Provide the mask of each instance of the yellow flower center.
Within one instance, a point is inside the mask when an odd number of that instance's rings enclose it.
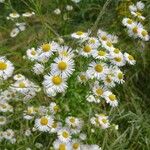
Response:
[[[143,35],[141,36],[145,36],[144,37],[148,35],[147,31],[143,30],[141,34]]]
[[[89,52],[93,49],[88,45],[86,45],[83,49],[83,51],[88,53]]]
[[[112,81],[112,80],[108,75],[106,78],[106,82],[111,83]]]
[[[0,62],[0,70],[5,70],[7,68],[7,64],[1,61]]]
[[[132,55],[128,55],[129,60],[134,60],[134,57]]]
[[[0,122],[6,121],[5,120],[5,118],[4,117],[0,117]]]
[[[79,148],[79,144],[78,143],[74,143],[73,145],[73,149],[75,149],[75,150]]]
[[[76,34],[80,36],[84,34],[84,32],[80,31],[76,32]]]
[[[59,108],[57,105],[55,106],[54,107],[54,111],[57,112],[58,112]]]
[[[114,53],[119,54],[120,50],[116,48],[114,49]]]
[[[110,94],[112,95],[109,95],[109,99],[112,101],[115,101],[116,100],[116,96],[114,94]]]
[[[109,41],[105,44],[109,47],[112,47],[112,43]]]
[[[62,78],[59,76],[53,76],[52,81],[55,85],[60,85],[62,82]]]
[[[40,121],[41,125],[47,125],[48,123],[48,119],[46,117],[42,117]]]
[[[91,44],[95,44],[95,39],[90,39],[90,41],[89,41]]]
[[[105,56],[106,54],[106,52],[102,50],[101,49],[98,53],[99,56]]]
[[[105,125],[107,123],[107,119],[102,119],[102,121]]]
[[[62,135],[64,138],[68,138],[69,137],[69,133],[65,131],[62,133]]]
[[[134,22],[130,19],[128,19],[127,22],[128,24],[132,24]]]
[[[36,55],[36,51],[32,50],[34,51],[31,51],[32,56],[33,55]]]
[[[86,76],[84,75],[80,75],[80,79],[82,80],[86,80]]]
[[[141,16],[143,15],[139,12],[136,12],[137,16]]]
[[[139,28],[135,27],[132,29],[133,33],[137,34],[138,33],[138,29]]]
[[[52,124],[52,128],[57,128],[57,122],[55,122]]]
[[[67,63],[62,61],[58,63],[58,68],[61,70],[65,70],[67,67]]]
[[[120,80],[123,79],[123,75],[120,71],[120,73],[118,73],[118,77]]]
[[[69,119],[71,123],[75,123],[75,117],[74,119],[73,117]]]
[[[19,88],[25,88],[26,86],[24,82],[20,82],[19,84]]]
[[[121,62],[122,61],[121,57],[116,57],[113,59],[117,62]]]
[[[95,67],[95,71],[99,72],[99,73],[103,71],[103,66],[99,64],[98,63]]]
[[[34,110],[32,107],[27,109],[27,114],[31,114],[35,111]]]
[[[68,55],[67,51],[64,50],[60,53],[64,56],[68,56]]]
[[[42,46],[42,50],[45,52],[47,52],[51,50],[51,45],[47,43],[48,44],[43,44]]]
[[[66,145],[64,144],[60,144],[59,146],[59,150],[66,150]]]
[[[96,92],[98,95],[102,95],[103,93],[103,89],[99,88],[97,90],[96,88]]]
[[[102,36],[101,38],[104,42],[105,40],[106,42],[107,38],[106,36]]]

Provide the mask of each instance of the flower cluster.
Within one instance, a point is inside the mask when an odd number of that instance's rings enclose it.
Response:
[[[142,12],[144,8],[144,3],[143,3],[140,1],[136,3],[136,5],[134,5],[134,4],[129,6],[129,9],[131,14],[134,18],[135,19],[129,18],[123,18],[122,23],[126,28],[127,26],[129,36],[136,38],[139,38],[143,40],[143,41],[147,41],[150,39],[150,35],[149,37],[147,30],[144,27],[142,23],[143,20],[145,20],[145,18],[142,14]]]
[[[7,18],[7,20],[10,20],[14,22],[15,24],[15,26],[12,30],[10,34],[10,38],[11,36],[12,38],[17,36],[18,34],[26,29],[26,23],[24,22],[18,22],[21,17],[26,18],[32,17],[32,16],[36,14],[33,12],[26,12],[21,15],[20,14],[16,12],[12,12],[12,14],[11,12]]]

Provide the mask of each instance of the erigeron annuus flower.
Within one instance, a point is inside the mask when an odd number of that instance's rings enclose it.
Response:
[[[53,41],[51,42],[42,44],[37,50],[38,54],[39,52],[38,61],[42,62],[47,61],[48,61],[48,60],[52,54],[56,51],[57,51],[57,50],[59,47],[57,43]]]
[[[79,125],[80,121],[78,118],[72,116],[68,116],[70,117],[67,117],[65,121],[68,126],[71,127],[75,127]]]
[[[20,32],[18,28],[16,28],[12,29],[12,31],[10,33],[10,37],[12,37],[12,38],[17,36],[19,33]]]
[[[51,113],[53,114],[58,113],[60,109],[58,105],[54,102],[51,102],[49,108]]]
[[[124,53],[125,60],[131,65],[134,65],[136,62],[133,56],[127,53]]]
[[[7,129],[7,130],[3,132],[3,137],[7,140],[11,140],[14,136],[15,135],[13,130],[11,129]]]
[[[145,6],[143,2],[140,1],[139,0],[136,4],[137,9],[141,11],[143,10]]]
[[[113,47],[115,48],[112,48],[111,52],[110,50],[110,59],[112,55],[113,58],[114,57],[118,57],[122,55],[122,51],[121,53],[120,49]]]
[[[75,139],[74,138],[71,142],[72,150],[81,150],[81,142],[79,140]]]
[[[11,19],[15,19],[20,17],[20,15],[16,12],[12,12],[14,13],[10,13],[9,16]]]
[[[62,127],[62,123],[61,122],[57,122],[55,120],[51,126],[50,134],[51,133],[57,133]]]
[[[14,69],[14,67],[12,63],[4,57],[0,56],[0,80],[7,80],[8,78],[12,76]]]
[[[106,41],[102,41],[102,48],[103,46],[106,50],[111,51],[114,47],[111,41],[107,40]]]
[[[145,41],[149,41],[150,37],[147,31],[148,30],[146,30],[142,28],[140,28],[138,34],[138,35],[141,39]]]
[[[61,14],[61,10],[58,8],[54,10],[54,12],[56,15],[60,15]]]
[[[65,78],[69,77],[73,72],[74,70],[74,63],[73,59],[66,58],[60,57],[58,57],[54,59],[54,63],[51,64],[51,73],[54,74],[61,74],[62,77]]]
[[[17,74],[13,76],[13,79],[17,81],[25,80],[25,76],[21,74]]]
[[[90,102],[95,102],[96,100],[96,98],[92,95],[88,95],[86,98],[87,101]]]
[[[138,18],[142,20],[145,20],[145,18],[144,15],[143,17],[141,13],[137,11],[138,12],[131,11],[131,13],[133,16]]]
[[[128,18],[123,18],[122,23],[123,25],[129,28],[132,28],[133,27],[135,23],[132,19]]]
[[[53,146],[55,150],[71,150],[71,145],[68,141],[68,143],[63,142],[58,139],[54,141]]]
[[[65,91],[67,87],[66,79],[61,77],[62,76],[55,74],[57,75],[51,74],[47,75],[44,76],[44,81],[43,82],[44,88],[49,89],[49,88],[53,90],[58,93],[61,93]]]
[[[71,139],[71,134],[69,130],[70,129],[64,128],[60,129],[57,133],[58,135],[58,139],[61,141],[66,143],[70,141]]]
[[[41,63],[37,63],[33,65],[35,66],[32,67],[33,72],[38,75],[42,74],[44,71],[44,65],[40,64]]]
[[[31,60],[32,61],[37,60],[38,56],[38,52],[36,51],[34,47],[32,48],[27,50],[26,52],[27,58]]]
[[[98,85],[100,84],[96,82],[92,88],[92,90],[95,95],[95,96],[102,97],[104,96],[104,92],[106,91],[106,88],[102,86]]]
[[[24,111],[23,116],[24,119],[29,120],[33,119],[33,118],[36,113],[35,108],[33,106],[29,106],[28,105],[27,110]]]
[[[101,44],[99,40],[97,39],[99,38],[94,37],[90,37],[87,39],[87,43],[93,47],[94,48],[98,48]]]
[[[61,46],[60,48],[59,46],[57,53],[58,51],[59,57],[67,58],[66,57],[69,59],[72,59],[74,56],[74,51],[72,50],[73,49],[67,46]]]
[[[103,77],[103,82],[106,87],[110,88],[111,86],[111,88],[114,87],[115,87],[114,79],[114,75],[112,74],[107,74],[107,75]],[[110,70],[109,69],[109,71],[110,71]]]
[[[72,37],[78,39],[87,39],[88,37],[88,33],[86,33],[82,31],[78,31],[76,32],[71,34]]]
[[[24,17],[30,17],[36,14],[33,12],[26,12],[21,15]]]
[[[104,49],[100,48],[100,49],[95,50],[92,52],[92,56],[96,59],[103,60],[107,60],[109,55],[108,54]]]
[[[110,126],[109,119],[108,121],[108,116],[107,116],[103,114],[96,114],[97,120],[100,125],[103,129],[109,128]]]
[[[50,131],[50,129],[54,121],[55,120],[51,117],[53,116],[42,116],[41,118],[37,118],[35,121],[35,127],[40,131],[46,132]]]
[[[92,79],[95,78],[99,80],[100,80],[105,76],[108,69],[105,63],[100,63],[102,62],[96,63],[97,62],[94,62],[90,63],[87,71],[86,72],[88,77]]]
[[[110,106],[114,107],[118,106],[118,102],[116,96],[117,95],[115,95],[111,92],[109,91],[107,91],[104,93],[104,97],[106,101],[106,103],[110,104]]]
[[[78,82],[83,83],[85,83],[88,79],[86,72],[80,72],[80,73],[77,78],[78,80]]]
[[[6,117],[2,116],[0,116],[0,126],[1,126],[5,125],[7,120]]]
[[[8,112],[13,112],[13,107],[9,104],[6,102],[0,102],[0,112],[5,112],[3,113]]]
[[[125,65],[125,60],[123,54],[121,53],[120,55],[116,56],[111,55],[111,62],[112,64],[120,67]]]
[[[117,69],[114,73],[115,77],[114,76],[114,81],[120,84],[121,83],[122,85],[125,81],[124,80],[124,75],[122,71],[118,69],[118,71]]]

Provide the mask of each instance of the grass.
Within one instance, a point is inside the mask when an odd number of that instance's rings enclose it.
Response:
[[[6,5],[0,3],[0,8],[2,12],[0,16],[1,20],[0,25],[0,55],[6,55],[14,64],[16,69],[15,73],[21,73],[25,75],[30,79],[33,80],[39,84],[41,84],[42,76],[38,77],[31,75],[30,67],[31,63],[22,58],[28,48],[39,45],[45,41],[53,39],[57,40],[60,35],[64,38],[66,44],[68,44],[74,47],[75,46],[69,36],[73,32],[79,30],[87,31],[87,29],[93,29],[93,34],[100,28],[119,36],[119,47],[124,51],[130,52],[137,60],[137,64],[131,68],[125,67],[124,69],[126,73],[126,82],[123,86],[118,86],[114,91],[118,96],[120,100],[118,109],[114,109],[108,108],[104,105],[89,104],[84,102],[84,98],[89,88],[90,85],[82,86],[74,82],[76,74],[69,80],[70,86],[65,97],[57,97],[56,100],[61,107],[62,114],[60,113],[57,117],[64,122],[64,118],[70,114],[80,117],[87,121],[96,112],[107,112],[111,117],[112,122],[119,125],[119,129],[118,131],[110,129],[104,131],[99,129],[95,129],[95,133],[91,133],[91,129],[94,127],[89,124],[91,123],[85,125],[84,130],[87,134],[88,137],[87,142],[90,144],[94,143],[100,145],[103,150],[150,150],[150,121],[149,117],[150,113],[150,100],[149,96],[150,86],[150,55],[149,50],[150,46],[150,42],[142,42],[129,37],[121,24],[121,19],[128,14],[127,7],[132,2],[128,0],[104,0],[82,0],[78,6],[78,4],[74,4],[66,0],[39,0],[35,1],[31,0],[8,0]],[[22,111],[27,107],[21,102],[15,103],[12,104],[17,108],[21,108],[13,113],[14,122],[10,116],[10,122],[9,127],[19,129],[18,135],[19,139],[14,146],[4,143],[0,143],[0,149],[24,150],[29,147],[36,149],[34,145],[37,141],[44,145],[44,150],[50,149],[55,136],[43,133],[35,133],[29,139],[22,135],[25,128],[33,124],[33,122],[26,123],[25,121],[20,120]],[[30,10],[34,11],[36,15],[33,19],[25,20],[29,23],[26,31],[21,33],[15,38],[13,39],[9,37],[9,33],[14,25],[5,19],[6,17],[13,9],[20,13]],[[49,103],[49,99],[45,97],[42,92],[33,99],[29,104],[46,105]],[[148,31],[150,31],[150,4],[149,0],[143,0],[146,6],[145,11],[146,20],[144,23]],[[74,6],[74,11],[69,13],[67,12],[63,8],[69,3]],[[53,14],[53,10],[58,7],[63,9],[61,16],[56,16]],[[0,86],[1,88],[5,88],[13,81],[10,79]],[[81,66],[85,63],[79,61]],[[64,17],[69,19],[64,21]]]

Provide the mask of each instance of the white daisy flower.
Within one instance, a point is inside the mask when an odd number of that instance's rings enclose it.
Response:
[[[122,85],[125,81],[124,80],[124,76],[123,72],[119,69],[115,71],[114,76],[115,74],[114,81],[120,84],[121,83]]]
[[[140,1],[136,3],[136,6],[138,10],[142,11],[143,10],[145,6],[144,3],[143,3]]]
[[[71,127],[75,127],[79,126],[80,122],[81,121],[77,118],[72,116],[68,116],[70,117],[67,117],[65,121],[68,126]]]
[[[108,69],[106,65],[106,64],[99,62],[100,63],[93,62],[91,63],[90,63],[87,71],[86,72],[88,77],[92,79],[95,78],[99,80],[101,80],[106,74]]]
[[[96,116],[98,120],[97,120],[100,125],[102,129],[105,129],[110,127],[110,122],[109,124],[108,116],[107,116],[103,114],[98,114],[100,115],[96,115]]]
[[[45,88],[44,86],[44,90],[45,94],[47,94],[48,97],[55,97],[57,93],[54,89],[50,88]]]
[[[73,72],[74,70],[74,61],[72,59],[60,57],[58,57],[54,59],[54,62],[56,63],[52,63],[51,66],[51,73],[54,74],[61,74],[62,77],[65,78],[69,77]]]
[[[73,6],[69,5],[67,5],[66,8],[66,10],[71,11],[73,10]]]
[[[70,143],[66,143],[61,141],[57,139],[57,140],[54,141],[53,146],[55,150],[71,150],[71,144]]]
[[[78,31],[76,32],[71,34],[72,37],[78,39],[87,39],[88,37],[88,33],[82,32],[83,31]]]
[[[54,119],[50,116],[42,116],[42,117],[35,120],[35,127],[40,131],[46,132],[51,130],[50,129],[54,121]]]
[[[21,74],[17,74],[13,76],[13,79],[17,81],[25,80],[25,76]]]
[[[36,113],[35,108],[33,106],[29,106],[28,105],[27,110],[24,111],[23,116],[24,119],[29,120],[33,119],[33,118]]]
[[[74,57],[74,53],[72,49],[73,48],[71,48],[67,46],[60,46],[62,47],[58,48],[58,52],[59,56],[65,58],[66,57],[72,59]]]
[[[92,95],[88,95],[86,98],[87,101],[90,102],[95,102],[96,100],[96,98]]]
[[[62,128],[62,124],[59,122],[54,121],[51,127],[50,133],[56,133]]]
[[[145,20],[145,17],[143,16],[142,15],[140,12],[137,12],[131,11],[131,13],[133,16],[138,18],[142,20]]]
[[[68,143],[70,140],[71,142],[71,135],[70,131],[66,128],[63,128],[61,129],[57,132],[59,140],[63,142]]]
[[[32,61],[37,60],[38,56],[38,52],[34,49],[36,48],[30,48],[32,49],[28,49],[26,52],[27,58],[31,60]]]
[[[108,54],[105,50],[101,48],[102,49],[95,50],[92,52],[92,56],[96,59],[103,60],[107,60],[108,58]]]
[[[129,8],[130,12],[133,11],[137,11],[137,7],[133,4],[134,5],[130,5]]]
[[[10,18],[15,19],[20,17],[20,15],[16,12],[12,12],[14,13],[10,13],[9,16]]]
[[[111,51],[114,47],[111,41],[105,40],[107,41],[102,41],[102,48],[103,46],[106,50]]]
[[[49,108],[51,113],[53,114],[58,113],[58,112],[60,109],[58,105],[54,102],[51,102]]]
[[[56,15],[60,15],[61,14],[61,10],[58,8],[54,10],[54,12]]]
[[[113,74],[110,74],[106,75],[103,79],[104,85],[109,88],[111,88],[115,87],[114,79],[114,75]]]
[[[112,56],[111,54],[111,62],[113,65],[120,66],[120,67],[125,65],[125,60],[122,53],[121,54],[117,56]]]
[[[125,60],[129,63],[129,64],[134,65],[136,62],[133,56],[127,53],[124,53]]]
[[[79,140],[75,139],[74,140],[73,139],[71,143],[72,149],[73,150],[81,150],[81,142]]]
[[[141,28],[139,28],[138,36],[143,40],[145,41],[149,41],[150,37],[148,34],[148,33],[145,29]]]
[[[6,117],[2,116],[0,116],[0,126],[1,126],[5,125],[7,120]]]
[[[13,112],[13,107],[6,102],[0,102],[0,112],[5,112],[3,113],[8,112]]]
[[[118,106],[118,102],[116,96],[117,95],[115,95],[111,92],[109,91],[107,91],[104,93],[104,97],[106,101],[106,103],[110,104],[110,106],[114,107]]]
[[[3,132],[3,137],[7,140],[11,140],[14,136],[15,135],[13,130],[11,129],[7,129],[7,130]]]
[[[63,78],[59,75],[55,75],[49,74],[51,75],[45,75],[44,78],[43,84],[46,89],[50,89],[49,88],[53,90],[58,93],[61,93],[65,91],[67,87],[66,79]]]
[[[128,18],[123,18],[122,23],[123,25],[129,28],[132,28],[135,24],[135,23],[132,19]]]
[[[19,33],[20,32],[18,28],[14,28],[10,33],[10,37],[12,37],[12,38],[17,36]]]
[[[35,66],[32,67],[33,72],[38,75],[42,74],[44,71],[44,65],[40,64],[41,63],[37,63],[33,65]]]
[[[98,48],[101,44],[98,39],[99,38],[93,37],[89,37],[87,41],[88,44],[95,48]]]
[[[12,76],[14,69],[14,67],[12,63],[4,57],[0,56],[0,79],[5,80],[6,80],[10,77]]]
[[[21,15],[24,17],[30,17],[36,14],[33,12],[26,12]]]
[[[45,58],[46,62],[53,53],[54,52],[56,51],[59,46],[58,45],[56,42],[52,41],[53,42],[45,43],[40,47],[37,49],[38,54],[39,52],[38,61],[41,61],[39,62],[43,61]]]
[[[78,82],[83,83],[85,83],[88,79],[86,72],[80,72],[80,73],[77,78]]]

